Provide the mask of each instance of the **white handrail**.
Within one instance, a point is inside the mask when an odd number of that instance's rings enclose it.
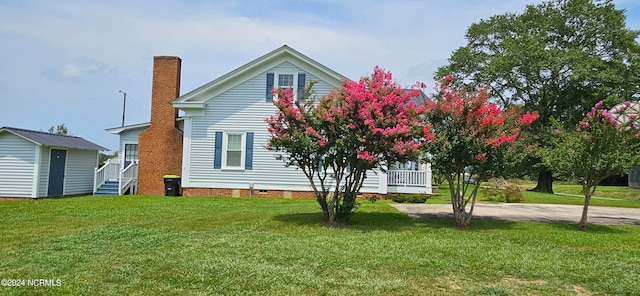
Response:
[[[427,171],[419,171],[397,170],[388,170],[387,173],[387,184],[393,186],[417,186],[424,187],[430,185],[428,179],[429,175]]]
[[[94,178],[94,192],[96,192],[100,186],[110,179],[114,179],[118,177],[119,163],[106,162],[100,169],[96,168]]]
[[[123,180],[125,180],[125,185],[130,184],[137,181],[138,165],[135,161],[130,163],[127,167],[120,171],[119,178],[118,195],[122,195],[124,187],[123,184]]]

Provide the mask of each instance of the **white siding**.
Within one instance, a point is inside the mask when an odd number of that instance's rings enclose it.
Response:
[[[89,150],[71,149],[67,150],[64,186],[64,195],[89,194],[93,192],[94,172],[96,165],[97,167],[98,152]]]
[[[138,137],[143,131],[147,129],[147,127],[141,127],[135,129],[127,130],[120,133],[120,139],[118,157],[120,165],[123,166],[124,164],[124,159],[123,159],[125,151],[125,144],[138,144]]]
[[[191,121],[192,127],[190,132],[189,139],[185,139],[185,144],[190,145],[184,150],[190,152],[186,170],[187,175],[183,186],[187,187],[208,188],[248,188],[249,183],[253,183],[255,189],[287,190],[311,190],[308,181],[302,172],[294,167],[285,168],[281,160],[275,160],[274,153],[264,149],[269,137],[264,120],[275,113],[276,107],[270,102],[266,102],[266,72],[302,72],[306,74],[306,79],[316,80],[315,90],[318,96],[322,96],[330,92],[334,88],[329,83],[320,80],[311,73],[301,70],[291,63],[285,62],[246,81],[234,88],[208,101],[204,116],[194,117]],[[216,131],[237,132],[254,132],[254,146],[253,169],[240,171],[213,169],[214,161],[214,143]],[[363,192],[378,192],[378,176],[371,173],[363,187]]]
[[[40,162],[39,171],[39,181],[37,197],[47,197],[48,188],[49,170],[50,158],[51,148],[46,146],[41,146]]]
[[[36,152],[36,144],[9,133],[2,133],[0,136],[0,196],[11,197],[32,197],[33,187],[35,174],[34,173],[34,167]]]

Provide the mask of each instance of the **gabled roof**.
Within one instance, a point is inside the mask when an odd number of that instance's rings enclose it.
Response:
[[[306,71],[308,71],[322,80],[338,88],[345,77],[286,45],[283,46],[268,53],[224,75],[172,101],[174,107],[182,109],[203,109],[208,100],[267,70],[287,61],[292,63]]]
[[[39,145],[68,148],[102,151],[108,151],[109,149],[93,143],[82,138],[74,136],[53,134],[45,132],[22,129],[10,127],[0,127],[0,132],[8,132]]]

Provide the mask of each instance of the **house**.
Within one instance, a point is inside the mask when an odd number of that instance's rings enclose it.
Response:
[[[98,163],[98,155],[99,151],[108,149],[79,137],[8,127],[1,127],[0,132],[0,197],[10,197],[33,198],[73,195],[91,194],[94,187],[94,173]]]
[[[632,120],[636,125],[640,125],[640,102],[629,102],[629,105],[626,103],[619,104],[610,109],[609,112],[614,116],[616,120],[622,124],[625,124]],[[629,171],[627,178],[628,183],[628,187],[638,189],[640,189],[640,166],[636,166]],[[624,110],[624,112],[620,112],[619,110]]]
[[[181,176],[182,195],[186,196],[281,197],[312,197],[312,191],[304,174],[294,167],[286,167],[265,146],[270,136],[266,128],[265,119],[276,112],[271,91],[275,87],[291,87],[296,95],[312,80],[316,81],[315,90],[318,96],[323,96],[340,86],[345,77],[297,51],[285,45],[254,60],[184,95],[179,95],[181,61],[178,57],[154,56],[151,117],[151,122],[110,129],[106,131],[120,137],[120,156],[119,169],[139,166],[138,179],[131,181],[127,178],[123,183],[137,182],[139,194],[163,195],[163,175],[172,174]],[[406,168],[369,174],[360,192],[368,194],[385,195],[391,192],[431,193],[431,173],[429,163],[414,163]],[[178,110],[183,110],[184,116],[178,118]],[[113,174],[109,178],[121,178]]]

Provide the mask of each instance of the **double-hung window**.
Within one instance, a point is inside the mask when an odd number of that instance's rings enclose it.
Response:
[[[215,133],[214,162],[214,169],[247,170],[251,170],[253,166],[253,150],[254,132],[225,132],[219,131]]]
[[[124,163],[125,167],[126,167],[133,162],[137,161],[138,159],[138,144],[125,144],[124,155]]]
[[[276,97],[272,94],[272,90],[277,88],[286,89],[291,88],[293,92],[295,98],[298,99],[301,93],[304,92],[304,89],[306,81],[306,74],[298,72],[285,72],[281,73],[275,72],[273,73],[267,73],[266,97],[266,101],[269,102],[273,101]]]
[[[243,168],[243,143],[243,134],[228,133],[224,136],[226,136],[226,142],[224,146],[225,151],[223,152],[224,162],[224,166],[227,168]]]
[[[277,87],[279,87],[283,89],[294,88],[294,74],[278,74],[278,82]]]

